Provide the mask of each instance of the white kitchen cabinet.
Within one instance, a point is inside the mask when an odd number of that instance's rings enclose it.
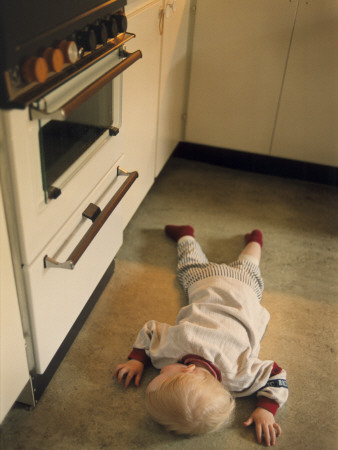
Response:
[[[192,60],[188,112],[185,140],[190,142],[263,154],[269,154],[278,105],[297,8],[298,0],[197,0],[197,7],[193,41]]]
[[[29,375],[25,347],[25,343],[22,328],[18,302],[11,256],[1,190],[0,188],[0,424],[7,413],[29,380]]]
[[[334,166],[338,166],[338,4],[337,0],[300,0],[293,38],[280,105],[272,148],[272,155],[309,162]]]
[[[186,107],[187,91],[187,70],[188,66],[187,62],[190,10],[190,0],[167,0],[163,2],[164,11],[163,21],[161,66],[159,92],[159,104],[156,160],[155,176],[157,176],[165,164],[178,143],[183,138],[184,126],[184,115]]]
[[[128,222],[147,193],[154,181],[158,106],[158,89],[160,73],[161,39],[159,32],[159,17],[162,4],[162,0],[152,2],[131,2],[126,11],[128,20],[128,30],[136,34],[136,38],[129,42],[127,48],[129,52],[141,49],[143,57],[135,65],[125,72],[123,82],[123,117],[121,131],[124,137],[124,152],[125,156],[124,165],[139,172],[139,177],[135,183],[135,188],[127,193],[128,199],[124,213],[124,227]]]
[[[128,192],[128,202],[123,213],[125,226],[129,221],[178,143],[182,139],[184,126],[183,117],[186,104],[188,59],[187,58],[189,20],[190,16],[190,0],[130,0],[126,8],[129,31],[136,34],[136,38],[129,42],[126,49],[131,52],[140,48],[144,57],[124,74],[123,105],[123,121],[121,129],[124,140],[125,156],[124,163],[126,167],[131,167],[139,172],[139,178],[136,182],[134,192]]]

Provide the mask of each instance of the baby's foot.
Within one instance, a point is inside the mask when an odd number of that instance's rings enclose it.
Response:
[[[247,244],[251,242],[257,242],[262,248],[263,246],[263,236],[261,231],[259,230],[253,230],[252,232],[245,235],[245,244]]]
[[[165,233],[171,238],[177,242],[181,237],[186,236],[190,236],[194,237],[194,230],[192,226],[188,225],[183,225],[179,226],[173,225],[168,225],[166,226],[165,227]]]

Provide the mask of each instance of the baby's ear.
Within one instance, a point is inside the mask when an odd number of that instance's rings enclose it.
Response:
[[[188,373],[193,372],[196,368],[197,367],[193,364],[189,364],[183,371],[183,372]]]

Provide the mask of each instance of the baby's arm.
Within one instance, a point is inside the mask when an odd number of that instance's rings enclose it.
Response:
[[[244,424],[245,426],[249,426],[254,423],[256,428],[257,442],[262,443],[262,435],[264,432],[265,440],[267,446],[274,445],[276,441],[276,437],[279,437],[281,433],[281,427],[275,421],[274,417],[279,407],[285,403],[288,397],[288,392],[286,378],[286,372],[274,362],[269,379],[266,385],[257,392],[257,406],[255,410]]]
[[[281,427],[275,421],[274,415],[269,411],[263,408],[259,407],[254,410],[254,411],[249,418],[243,425],[248,426],[255,424],[256,433],[258,442],[261,443],[262,441],[262,435],[264,434],[266,446],[275,445],[277,436],[278,438],[281,434]]]
[[[135,385],[139,386],[145,365],[147,365],[150,361],[149,357],[148,357],[143,349],[133,348],[131,352],[128,357],[129,360],[127,362],[117,365],[114,373],[114,377],[121,383],[125,375],[126,376],[125,383],[125,387],[129,386],[131,380],[135,377]]]
[[[131,380],[135,377],[135,386],[139,386],[140,382],[143,372],[144,368],[144,364],[139,361],[134,359],[130,359],[130,360],[124,363],[117,365],[114,373],[114,377],[121,383],[125,375],[125,387],[127,388],[129,385]]]
[[[132,379],[135,377],[135,385],[139,386],[145,365],[150,364],[150,359],[146,353],[146,349],[149,349],[153,338],[159,343],[161,330],[169,327],[169,325],[160,323],[152,320],[146,323],[140,331],[135,342],[132,350],[128,357],[129,361],[122,364],[117,365],[114,375],[120,383],[125,376],[125,387],[128,387]]]

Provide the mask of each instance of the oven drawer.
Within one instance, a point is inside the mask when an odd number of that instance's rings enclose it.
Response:
[[[32,328],[37,373],[43,373],[91,295],[122,243],[123,230],[121,217],[119,211],[119,206],[112,212],[71,270],[45,267],[44,259],[46,255],[64,262],[92,225],[91,220],[82,216],[82,212],[87,208],[88,204],[93,203],[103,209],[125,182],[125,177],[116,175],[119,162],[108,173],[92,193],[83,203],[31,265],[24,267],[25,278]],[[122,199],[121,203],[127,200]]]

